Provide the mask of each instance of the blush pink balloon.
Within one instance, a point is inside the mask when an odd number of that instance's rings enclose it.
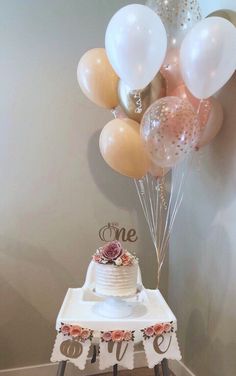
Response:
[[[179,63],[179,49],[175,48],[170,48],[167,52],[165,60],[162,66],[160,71],[163,76],[166,80],[167,84],[167,95],[171,95],[170,93],[178,86],[184,83],[181,75]]]
[[[185,100],[189,101],[197,113],[199,118],[200,124],[202,128],[205,126],[209,118],[212,106],[211,103],[210,99],[207,99],[201,100],[193,96],[190,92],[185,85],[182,84],[174,89],[171,93],[170,95],[179,97]]]
[[[215,98],[213,97],[210,99],[211,103],[211,110],[209,118],[205,126],[202,130],[199,141],[197,145],[197,150],[202,147],[210,143],[215,137],[219,132],[223,124],[223,109],[221,103]]]
[[[145,113],[141,123],[141,135],[148,155],[154,164],[160,167],[165,168],[172,167],[190,153],[197,144],[199,140],[200,132],[200,125],[198,117],[191,104],[187,101],[177,97],[163,97],[152,104]]]
[[[157,179],[165,176],[170,170],[170,168],[165,168],[158,166],[154,163],[151,161],[150,160],[150,164],[148,172],[153,176],[157,178]]]

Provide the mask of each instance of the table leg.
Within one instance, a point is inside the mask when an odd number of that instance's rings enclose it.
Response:
[[[118,374],[118,366],[116,363],[113,367],[113,376],[117,376]]]
[[[160,371],[159,364],[158,364],[154,366],[154,375],[156,376],[160,376]]]
[[[163,376],[169,376],[170,374],[168,366],[168,362],[167,359],[163,359],[161,363],[162,367],[162,372]]]
[[[57,372],[57,376],[64,376],[66,365],[67,361],[60,361],[58,367]]]
[[[91,363],[95,363],[96,362],[97,352],[96,345],[94,345],[93,348],[93,354],[91,359]]]

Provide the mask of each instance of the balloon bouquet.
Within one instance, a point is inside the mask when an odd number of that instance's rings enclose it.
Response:
[[[235,70],[236,62],[236,29],[228,20],[218,17],[202,18],[197,0],[149,0],[147,6],[135,4],[123,7],[113,16],[108,25],[105,38],[105,49],[97,48],[90,50],[83,55],[78,65],[77,73],[79,84],[84,94],[97,105],[112,110],[114,117],[101,131],[99,143],[101,154],[109,166],[119,173],[134,179],[140,201],[149,227],[157,258],[158,265],[157,280],[159,285],[160,274],[168,246],[168,242],[175,218],[181,203],[189,156],[194,151],[209,143],[218,134],[223,122],[223,113],[221,105],[217,99],[212,97],[229,79]]]

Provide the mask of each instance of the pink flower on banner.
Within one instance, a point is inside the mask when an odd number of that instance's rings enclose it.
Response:
[[[70,335],[73,337],[79,337],[81,335],[82,329],[80,326],[72,326],[70,329]]]
[[[81,338],[85,340],[89,338],[91,333],[92,332],[88,329],[82,329],[81,336]]]
[[[146,336],[151,337],[154,333],[154,329],[152,325],[151,327],[149,327],[144,329],[144,334],[145,332]]]
[[[112,340],[115,342],[121,342],[124,338],[124,331],[120,330],[115,330],[117,331],[113,331],[112,334]]]
[[[164,323],[164,330],[165,332],[169,332],[171,330],[172,326],[170,323],[166,323],[165,325]]]
[[[61,332],[64,334],[69,334],[70,332],[71,327],[69,325],[63,324],[61,327]]]
[[[126,341],[130,341],[132,338],[132,332],[130,331],[125,331],[124,334],[124,338],[122,338]]]
[[[112,334],[109,330],[108,332],[104,332],[102,335],[102,339],[107,342],[111,341],[112,339]]]
[[[106,244],[101,250],[101,255],[105,260],[112,261],[116,259],[122,255],[123,250],[120,242],[118,242],[116,240]]]
[[[127,266],[131,264],[131,260],[130,256],[126,253],[125,253],[121,256],[122,262],[122,264],[125,266]]]
[[[164,325],[162,324],[157,324],[153,326],[155,334],[158,335],[162,334],[164,330]]]

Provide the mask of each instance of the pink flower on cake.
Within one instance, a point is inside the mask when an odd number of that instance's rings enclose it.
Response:
[[[81,336],[81,338],[85,340],[89,338],[91,333],[92,332],[88,329],[82,329]]]
[[[119,257],[115,260],[115,265],[120,266],[122,265],[122,259],[123,258]]]
[[[104,332],[102,335],[102,337],[103,341],[107,342],[111,341],[111,332]]]
[[[157,324],[153,326],[155,334],[158,335],[162,334],[164,330],[164,325],[162,324]]]
[[[72,337],[76,337],[80,336],[82,332],[82,328],[79,326],[72,326],[70,329],[70,334]]]
[[[131,265],[131,260],[130,256],[126,253],[124,253],[121,257],[122,261],[122,265],[126,266]]]
[[[94,255],[93,256],[93,261],[97,262],[101,262],[101,256],[97,254],[96,254]]]
[[[117,331],[113,331],[112,334],[112,340],[115,342],[119,342],[123,341],[124,337],[124,331],[120,330],[115,330]]]
[[[69,334],[70,332],[71,327],[69,325],[63,324],[61,327],[61,333],[65,334]]]
[[[145,332],[146,336],[151,337],[154,333],[154,329],[152,325],[151,327],[149,327],[144,329],[144,334]]]
[[[132,332],[130,331],[125,331],[124,334],[124,338],[122,338],[126,341],[130,341],[132,338]]]
[[[112,241],[104,246],[101,250],[101,255],[105,260],[112,261],[116,260],[117,258],[121,256],[123,251],[122,248],[121,243],[117,241]]]
[[[169,332],[171,330],[172,326],[170,323],[166,323],[165,325],[164,323],[164,330],[165,332]]]

